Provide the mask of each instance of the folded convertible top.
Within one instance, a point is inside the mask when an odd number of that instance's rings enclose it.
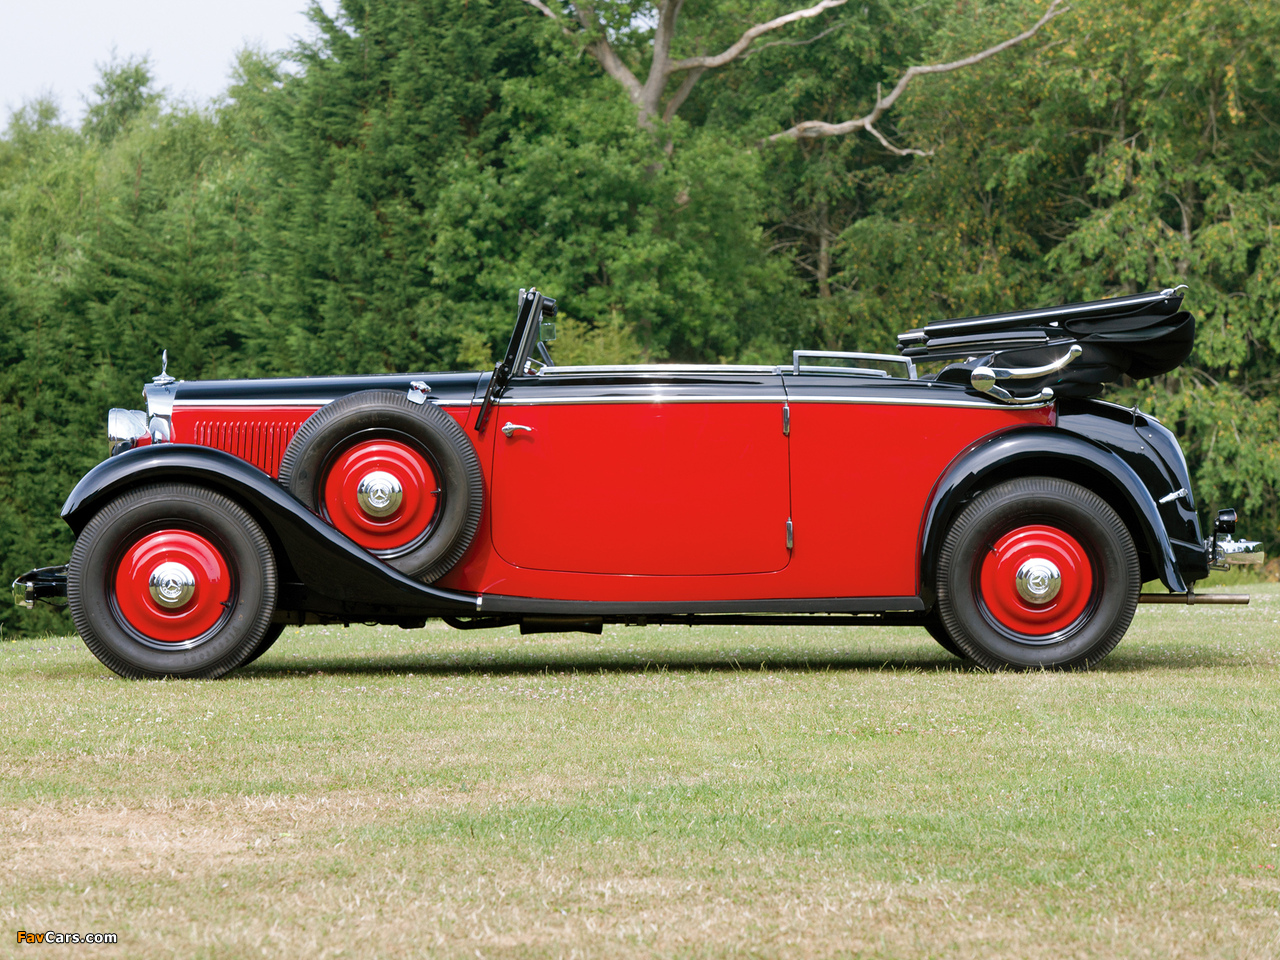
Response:
[[[1184,286],[1151,293],[987,316],[938,321],[898,336],[900,353],[915,360],[966,360],[939,373],[938,380],[967,382],[970,366],[1035,367],[1054,361],[1075,343],[1082,347],[1082,356],[1061,370],[1021,387],[1052,387],[1057,396],[1091,396],[1100,393],[1105,384],[1118,381],[1123,374],[1138,380],[1175,370],[1190,354],[1194,338],[1194,317],[1182,308]]]

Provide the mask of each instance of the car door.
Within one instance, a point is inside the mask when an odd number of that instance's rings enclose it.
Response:
[[[543,570],[619,575],[718,575],[780,571],[788,563],[789,473],[781,378],[772,368],[547,368],[539,375],[513,378],[493,413],[489,428],[496,431],[491,486],[492,535],[495,552],[512,565]]]

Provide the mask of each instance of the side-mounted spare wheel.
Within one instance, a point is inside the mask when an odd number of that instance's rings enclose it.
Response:
[[[125,677],[219,677],[250,659],[270,629],[277,595],[276,563],[269,543],[260,526],[242,507],[221,494],[190,484],[153,484],[126,492],[102,508],[79,533],[67,568],[67,594],[73,621],[88,647],[108,668]]]
[[[429,583],[440,578],[459,561],[473,541],[483,506],[483,477],[474,448],[455,419],[432,403],[415,403],[399,392],[372,390],[349,394],[321,408],[303,424],[287,448],[281,462],[279,481],[300,501],[362,547],[406,575]]]
[[[1088,668],[1104,658],[1123,637],[1135,612],[1141,585],[1138,558],[1132,538],[1121,518],[1104,500],[1082,486],[1055,478],[1035,477],[1004,482],[982,493],[959,514],[948,531],[938,560],[937,591],[938,612],[944,631],[969,658],[987,669]]]

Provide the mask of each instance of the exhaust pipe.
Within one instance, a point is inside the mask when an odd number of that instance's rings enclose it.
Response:
[[[1250,601],[1250,594],[1223,594],[1219,593],[1205,594],[1197,594],[1189,590],[1186,594],[1139,594],[1139,603],[1176,604],[1220,604],[1247,605]]]

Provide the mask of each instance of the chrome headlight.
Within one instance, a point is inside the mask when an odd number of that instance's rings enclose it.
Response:
[[[131,448],[138,440],[149,433],[147,417],[145,411],[111,408],[108,414],[107,432],[112,455]]]

